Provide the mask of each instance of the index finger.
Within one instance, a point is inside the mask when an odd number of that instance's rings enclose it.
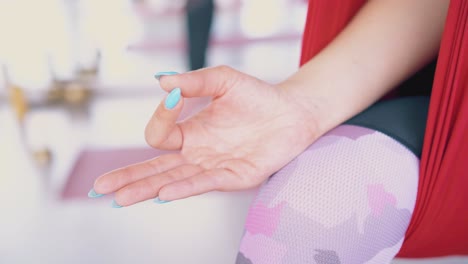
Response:
[[[176,150],[182,148],[183,138],[181,128],[176,122],[182,110],[184,102],[180,88],[174,88],[159,105],[152,116],[145,129],[145,138],[148,144],[156,148],[170,150]]]

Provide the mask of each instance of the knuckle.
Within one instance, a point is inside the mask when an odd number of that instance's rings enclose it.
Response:
[[[156,137],[149,136],[145,136],[145,140],[148,145],[154,148],[158,148],[160,145],[160,141],[155,138]]]
[[[149,178],[145,178],[141,183],[140,188],[140,190],[146,189],[147,187],[151,194],[150,196],[156,196],[159,191],[161,187],[161,184],[150,177]]]
[[[190,178],[185,180],[184,179],[183,184],[187,189],[192,191],[196,190],[196,186],[197,186],[196,180],[192,179],[194,178]]]
[[[225,65],[219,65],[221,66],[217,66],[215,69],[221,73],[226,75],[235,73],[235,70],[229,66]]]
[[[151,133],[151,130],[147,127],[145,130],[145,140],[147,144],[154,148],[158,148],[161,143],[161,141]]]
[[[176,172],[170,171],[169,171],[165,173],[166,182],[170,183],[171,182],[175,182],[180,179],[179,178],[175,173]]]
[[[153,186],[149,186],[147,182],[143,180],[144,181],[137,182],[129,185],[116,192],[116,201],[123,201],[121,202],[123,203],[119,205],[125,205],[125,206],[139,202],[147,199],[151,197],[148,196],[148,191],[153,189],[147,189],[152,187]]]
[[[216,66],[216,73],[220,79],[219,83],[219,93],[223,94],[225,92],[231,88],[232,88],[235,83],[239,80],[242,75],[236,70],[226,65]]]
[[[129,181],[127,180],[132,180],[136,178],[136,175],[135,170],[133,167],[129,166],[127,167],[125,167],[117,171],[116,172],[116,176],[115,178],[117,183],[120,185],[126,184]]]

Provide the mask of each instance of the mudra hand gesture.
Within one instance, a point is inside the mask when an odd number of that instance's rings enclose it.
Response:
[[[98,194],[115,193],[115,202],[121,206],[128,206],[138,202],[157,197],[162,201],[172,201],[216,190],[221,191],[232,191],[250,188],[257,186],[303,151],[319,134],[313,113],[300,103],[300,98],[280,85],[271,85],[225,66],[221,66],[177,75],[160,76],[160,86],[170,94],[158,106],[146,128],[145,135],[146,141],[154,148],[179,151],[113,171],[99,177],[95,182],[94,191]],[[184,98],[205,97],[212,97],[211,103],[198,113],[181,122],[176,122],[184,104]]]

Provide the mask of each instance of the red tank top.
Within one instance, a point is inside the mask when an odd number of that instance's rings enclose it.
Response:
[[[398,256],[407,258],[430,257],[449,255],[468,255],[468,0],[451,0],[438,58],[436,71],[433,85],[423,149],[420,166],[420,177],[416,205],[404,242]],[[307,62],[331,41],[348,23],[366,1],[362,0],[310,0],[303,42],[301,65]]]

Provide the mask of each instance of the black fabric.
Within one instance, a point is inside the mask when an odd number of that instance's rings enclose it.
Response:
[[[405,81],[399,85],[396,91],[397,97],[414,96],[430,96],[433,84],[434,77],[437,63],[437,59],[433,60],[433,61],[417,72]]]
[[[382,100],[346,122],[346,124],[351,124],[365,127],[373,129],[383,133],[398,141],[420,158],[421,155],[430,97],[437,63],[437,58],[436,58],[399,85],[394,91],[390,93],[390,97],[396,96],[399,99]]]
[[[426,125],[429,103],[429,96],[412,96],[378,102],[356,116],[345,122],[345,124],[354,125],[369,128],[385,134],[396,140],[405,146],[417,156],[421,157],[425,129]]]

